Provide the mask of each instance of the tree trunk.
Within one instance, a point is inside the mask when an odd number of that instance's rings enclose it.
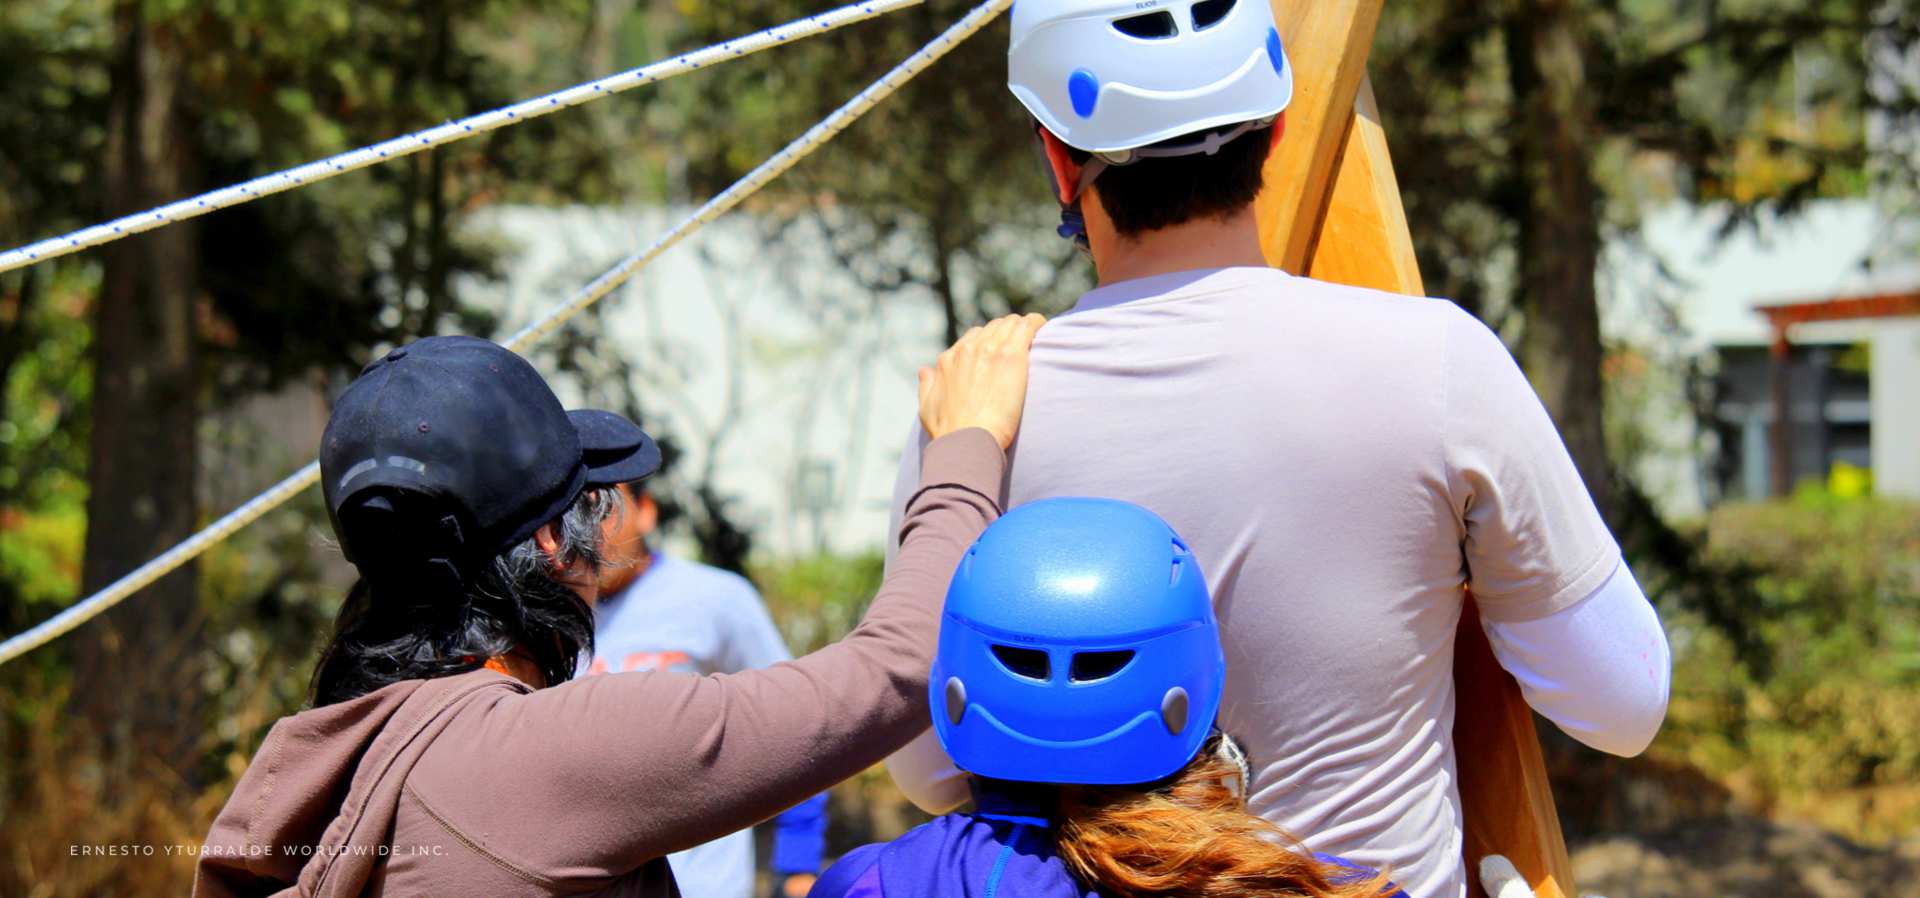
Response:
[[[196,525],[197,403],[194,315],[197,256],[192,224],[168,226],[110,244],[102,252],[104,275],[95,318],[94,375],[83,590],[96,591],[190,534]],[[78,632],[73,705],[112,750],[108,763],[123,773],[143,753],[192,778],[199,701],[197,577],[192,565],[172,573]],[[188,193],[194,172],[180,93],[185,81],[185,58],[171,35],[144,20],[139,2],[120,2],[115,9],[116,41],[105,174],[109,205],[116,215],[137,211]]]
[[[952,269],[953,253],[948,236],[948,223],[938,216],[929,219],[929,234],[935,271],[931,286],[941,306],[944,318],[944,337],[946,346],[952,346],[957,342],[964,329]]]
[[[1520,119],[1514,131],[1515,160],[1526,190],[1519,220],[1519,290],[1526,321],[1521,350],[1521,361],[1559,430],[1589,490],[1604,515],[1613,516],[1610,470],[1603,426],[1602,360],[1595,284],[1599,249],[1599,191],[1592,172],[1592,105],[1583,65],[1578,12],[1563,0],[1517,0],[1504,29],[1513,97]]]

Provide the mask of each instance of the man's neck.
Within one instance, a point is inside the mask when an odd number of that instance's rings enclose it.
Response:
[[[1131,237],[1119,237],[1105,221],[1088,228],[1099,284],[1104,285],[1169,273],[1202,269],[1267,265],[1259,240],[1257,221],[1250,207],[1229,217],[1197,220]]]

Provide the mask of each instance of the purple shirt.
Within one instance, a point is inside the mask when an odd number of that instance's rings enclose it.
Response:
[[[976,791],[977,813],[948,813],[888,843],[867,844],[844,855],[815,884],[808,898],[1101,898],[1101,893],[1077,880],[1054,851],[1054,842],[1045,810],[1016,797],[981,787]],[[1374,872],[1329,855],[1317,855],[1321,860],[1354,870],[1356,876],[1371,876]],[[1408,898],[1404,892],[1396,891],[1386,898]]]

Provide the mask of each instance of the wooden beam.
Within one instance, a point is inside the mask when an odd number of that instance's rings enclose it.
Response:
[[[1307,274],[1318,279],[1411,295],[1424,295],[1424,288],[1369,77],[1363,78],[1335,169],[1330,199],[1314,245]]]
[[[1273,0],[1276,23],[1293,70],[1294,96],[1285,114],[1286,134],[1264,168],[1265,191],[1256,205],[1263,245],[1270,263],[1293,274],[1306,274],[1330,194],[1329,186],[1343,145],[1383,0]]]
[[[1887,317],[1900,317],[1920,315],[1920,291],[1906,291],[1782,304],[1756,306],[1755,311],[1767,317],[1776,331],[1783,333],[1794,325],[1805,323]]]
[[[1774,334],[1770,345],[1769,396],[1772,413],[1768,431],[1770,492],[1773,497],[1784,497],[1791,494],[1794,485],[1793,468],[1793,434],[1791,408],[1791,340],[1788,325],[1776,318],[1774,324]]]
[[[1408,226],[1364,64],[1381,3],[1310,4],[1303,0],[1273,0],[1281,32],[1294,66],[1296,94],[1287,114],[1287,133],[1264,170],[1266,188],[1255,207],[1269,264],[1320,279],[1414,295],[1424,294]],[[1468,596],[1455,645],[1456,724],[1454,732],[1458,780],[1464,813],[1464,851],[1472,895],[1480,895],[1477,862],[1490,852],[1507,855],[1540,898],[1562,898],[1577,894],[1531,713],[1516,683],[1496,662]]]
[[[1514,678],[1498,665],[1481,625],[1477,610],[1469,596],[1456,637],[1455,655],[1456,715],[1454,736],[1458,780],[1465,819],[1463,852],[1471,880],[1470,895],[1480,895],[1477,872],[1479,860],[1489,854],[1504,854],[1532,887],[1536,898],[1564,898],[1577,894],[1532,714]]]

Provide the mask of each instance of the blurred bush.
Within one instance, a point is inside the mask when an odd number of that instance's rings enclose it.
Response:
[[[4,582],[14,605],[36,606],[31,613],[44,616],[48,608],[57,609],[73,600],[80,575],[81,553],[85,527],[85,514],[81,502],[76,499],[29,511],[17,508],[0,508],[0,582]],[[11,633],[26,625],[29,613],[15,613],[7,622]]]
[[[857,625],[883,579],[884,557],[878,550],[852,555],[821,554],[796,560],[773,561],[750,564],[748,575],[760,590],[769,611],[794,655],[806,654],[839,639]]]
[[[201,559],[199,625],[218,635],[205,646],[205,664],[182,665],[178,645],[149,645],[151,681],[194,700],[185,704],[196,717],[191,755],[198,762],[183,769],[164,764],[153,752],[135,753],[133,776],[114,775],[104,759],[117,756],[114,734],[97,734],[66,708],[73,680],[68,642],[57,642],[0,671],[0,831],[6,834],[0,860],[0,896],[103,898],[185,894],[190,889],[195,851],[265,733],[278,718],[304,707],[308,674],[332,609],[345,585],[337,570],[325,570],[336,557],[317,536],[326,524],[317,496],[309,494],[296,501],[292,512],[268,518],[214,548]],[[78,597],[82,513],[77,502],[33,513],[0,509],[0,581],[23,601],[14,606],[66,606]]]
[[[1768,649],[1773,662],[1763,675],[1739,661],[1730,639],[1689,612],[1669,613],[1666,621],[1675,647],[1674,695],[1668,722],[1655,753],[1693,764],[1730,787],[1737,798],[1770,811],[1811,820],[1857,839],[1877,840],[1920,831],[1920,504],[1844,495],[1812,485],[1785,502],[1727,504],[1714,510],[1702,526],[1709,556],[1758,571],[1750,592],[1752,630]]]
[[[40,898],[112,898],[186,894],[191,885],[198,847],[243,769],[246,757],[235,754],[228,773],[210,784],[192,783],[155,759],[140,762],[138,775],[110,788],[102,774],[100,746],[60,710],[66,705],[64,691],[55,689],[26,694],[10,689],[7,726],[0,733],[6,789],[0,797],[0,828],[6,832],[4,860],[0,860],[0,895]],[[257,706],[251,716],[271,722],[276,710]]]

